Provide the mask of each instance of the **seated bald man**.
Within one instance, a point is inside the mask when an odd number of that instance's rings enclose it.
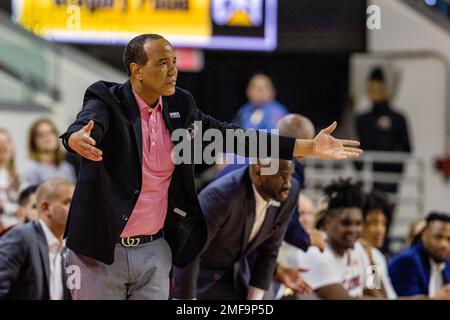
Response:
[[[66,280],[63,263],[62,252],[64,247],[63,238],[68,212],[75,186],[69,181],[61,179],[49,179],[41,184],[36,191],[36,201],[39,214],[39,219],[25,224],[16,226],[0,239],[0,299],[15,300],[70,300],[70,293],[65,284]]]

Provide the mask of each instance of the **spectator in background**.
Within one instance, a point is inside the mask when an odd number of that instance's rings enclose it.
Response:
[[[53,178],[42,183],[38,188],[36,193],[39,215],[39,220],[28,223],[15,227],[0,239],[0,299],[15,300],[55,300],[70,299],[70,293],[66,285],[64,268],[62,259],[62,251],[64,246],[63,235],[74,188],[72,182],[63,179]]]
[[[378,276],[381,282],[384,297],[391,299],[397,298],[397,294],[393,288],[387,269],[387,263],[385,258],[381,251],[379,250],[383,245],[386,234],[387,228],[391,220],[392,212],[392,205],[388,200],[386,195],[380,192],[373,191],[366,196],[366,201],[363,210],[364,219],[362,233],[359,241],[364,248],[368,260],[371,266],[376,266],[376,276]]]
[[[24,164],[21,173],[23,188],[32,185],[37,185],[50,178],[57,178],[66,179],[72,182],[76,180],[74,168],[65,159],[65,155],[60,146],[56,126],[48,119],[41,119],[33,123],[29,132],[28,146],[30,159]]]
[[[398,112],[393,110],[390,104],[388,91],[385,80],[384,74],[381,68],[377,67],[371,71],[368,84],[367,91],[368,96],[372,104],[370,112],[360,115],[357,119],[357,131],[361,144],[362,149],[370,151],[411,152],[407,121],[404,115]],[[403,164],[374,163],[374,171],[401,173],[403,170]],[[397,190],[397,183],[374,183],[374,189],[395,194]]]
[[[14,154],[11,137],[5,129],[0,129],[0,232],[3,228],[7,228],[17,223],[16,213],[17,211],[17,193],[19,186],[19,180],[16,172],[14,158]]]
[[[255,129],[276,129],[278,121],[285,115],[288,113],[288,109],[275,100],[275,90],[272,81],[267,75],[261,73],[257,73],[251,77],[246,91],[248,102],[239,109],[233,123],[246,129],[252,128]]]
[[[425,218],[420,218],[420,219],[413,221],[410,226],[409,230],[408,235],[405,241],[407,247],[410,247],[415,245],[421,241],[421,235],[426,226],[427,223]]]
[[[37,209],[36,196],[36,191],[39,186],[30,186],[21,191],[18,202],[19,206],[18,213],[19,223],[26,223],[30,221],[38,220],[39,214]]]
[[[303,274],[304,280],[310,285],[317,297],[324,299],[345,299],[360,298],[364,295],[366,264],[364,257],[359,250],[355,250],[355,244],[361,234],[363,220],[362,209],[364,202],[364,195],[360,184],[353,183],[349,180],[340,180],[329,185],[324,190],[328,200],[328,208],[322,222],[322,226],[327,236],[327,245],[323,253],[319,252],[316,247],[311,247],[307,252],[303,267],[309,270]],[[366,293],[377,295],[373,290],[366,290]]]
[[[294,295],[294,299],[299,293],[300,295],[309,294],[313,291],[304,280],[300,273],[308,270],[302,268],[305,264],[306,252],[295,246],[284,241],[281,245],[277,259],[278,267],[275,275],[277,280],[282,284],[279,288],[275,284],[274,286],[276,290],[275,299],[279,299],[285,296],[289,296]],[[322,231],[315,230],[315,216],[317,208],[313,201],[307,196],[300,193],[298,202],[299,216],[298,222],[303,228],[313,238],[316,234],[321,237],[322,241],[325,241],[325,237]],[[311,243],[315,241],[311,239]]]
[[[36,202],[36,194],[37,186],[31,186],[26,188],[20,192],[18,200],[18,204],[17,217],[20,224],[23,224],[33,220],[38,220],[38,214]],[[10,227],[6,228],[0,232],[0,237],[4,235],[16,225],[11,225]]]
[[[422,294],[431,297],[439,295],[441,289],[447,289],[450,296],[450,255],[450,215],[442,213],[432,212],[426,219],[426,226],[421,235],[421,242],[404,251],[393,257],[389,264],[389,273],[394,287],[398,295],[407,296]]]

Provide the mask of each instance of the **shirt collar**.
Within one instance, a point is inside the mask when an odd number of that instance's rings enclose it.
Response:
[[[47,241],[48,247],[50,252],[54,252],[61,251],[61,250],[63,246],[63,241],[58,240],[53,233],[48,227],[44,221],[40,219],[39,221],[44,232],[45,237]]]
[[[432,258],[428,259],[430,260],[430,265],[432,270],[436,271],[441,272],[445,269],[445,262],[439,263],[435,262]]]
[[[149,111],[151,112],[155,110],[156,111],[162,111],[162,105],[163,107],[162,100],[162,96],[159,97],[156,107],[152,108],[140,97],[137,94],[133,89],[133,93],[136,100],[138,106],[141,112],[144,111]]]

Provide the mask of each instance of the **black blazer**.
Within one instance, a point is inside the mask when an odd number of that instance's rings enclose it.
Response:
[[[48,246],[43,229],[38,221],[33,221],[26,224],[16,226],[0,238],[0,299],[17,300],[49,300],[49,274],[50,270],[49,263]],[[64,292],[64,300],[71,300],[70,293],[67,287],[66,282],[66,275],[63,262],[62,277]]]
[[[241,291],[236,298],[245,297],[248,285],[267,290],[272,279],[279,247],[284,237],[291,215],[296,207],[299,191],[299,184],[292,178],[292,189],[287,199],[278,207],[271,206],[267,210],[266,217],[260,230],[251,243],[248,241],[255,217],[255,200],[249,173],[248,167],[234,171],[216,180],[205,188],[200,194],[199,198],[206,220],[208,228],[208,234],[207,243],[201,255],[185,268],[174,268],[172,283],[172,295],[176,298],[190,299],[196,297],[201,298],[203,294],[228,272],[233,272],[233,284],[236,290]],[[251,253],[251,259],[246,261]]]
[[[142,138],[140,113],[128,80],[123,84],[101,81],[90,86],[85,93],[82,111],[78,114],[76,120],[62,136],[65,148],[72,152],[65,142],[70,134],[79,130],[91,120],[95,122],[94,128],[91,134],[98,146],[103,152],[103,161],[95,162],[82,158],[80,169],[66,227],[67,245],[73,251],[111,265],[114,260],[114,247],[132,212],[141,191],[142,167]],[[188,264],[202,249],[206,239],[206,227],[198,200],[194,182],[194,165],[183,163],[175,166],[169,189],[168,210],[164,228],[165,236],[172,250],[173,264],[181,266]],[[167,127],[172,134],[175,129],[192,128],[194,121],[202,121],[202,129],[217,128],[223,132],[227,129],[235,129],[236,127],[218,121],[204,114],[197,109],[192,94],[178,87],[174,95],[163,98],[163,116]],[[280,137],[280,159],[291,159],[295,142],[294,138]],[[238,139],[238,143],[243,144],[246,152],[248,148],[247,139]],[[270,148],[270,138],[268,144]]]

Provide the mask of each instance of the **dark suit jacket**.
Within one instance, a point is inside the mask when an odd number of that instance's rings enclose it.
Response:
[[[196,258],[187,268],[174,268],[172,286],[174,298],[192,298],[197,296],[201,298],[204,293],[226,274],[231,272],[233,284],[238,293],[236,299],[245,296],[248,285],[267,290],[273,275],[279,247],[284,237],[285,232],[292,213],[297,203],[299,188],[295,180],[292,180],[292,188],[288,198],[278,207],[271,206],[267,210],[266,217],[260,230],[251,243],[248,241],[255,217],[255,200],[249,173],[248,166],[234,171],[208,185],[200,194],[199,198],[208,225],[208,237],[206,246],[200,257]],[[257,250],[257,255],[252,256],[252,261],[247,261],[246,257]]]
[[[392,258],[388,265],[389,273],[394,289],[399,296],[408,296],[420,294],[428,295],[429,293],[430,267],[429,256],[422,243],[419,243],[400,253]],[[443,273],[444,284],[450,283],[450,260],[447,259]]]
[[[43,229],[38,221],[33,221],[26,224],[16,226],[0,239],[0,299],[17,300],[49,300],[49,263],[48,246]],[[63,268],[63,276],[64,300],[70,300],[70,293],[66,285],[66,276]]]
[[[128,80],[123,84],[99,81],[88,88],[85,94],[83,108],[76,120],[62,136],[65,147],[72,152],[65,142],[70,134],[79,130],[91,120],[95,122],[91,135],[103,153],[103,161],[95,162],[82,158],[80,165],[80,169],[66,227],[67,246],[75,252],[109,264],[114,262],[114,247],[132,212],[141,191],[142,171],[142,138],[140,113]],[[206,226],[196,194],[193,170],[194,166],[192,162],[175,165],[169,189],[168,210],[164,228],[165,236],[172,250],[173,261],[174,265],[185,266],[203,249],[206,238]],[[236,127],[218,121],[204,114],[197,109],[192,94],[178,87],[174,95],[162,98],[163,104],[163,116],[167,127],[172,134],[175,129],[192,128],[193,121],[202,121],[202,129],[216,128],[224,133],[226,129],[235,129]],[[292,138],[280,137],[280,158],[291,160],[295,142]],[[248,142],[245,138],[236,140],[248,153]],[[269,137],[267,144],[269,149],[271,145]]]
[[[299,212],[300,208],[296,207],[291,217],[291,219],[288,225],[284,240],[285,241],[290,244],[297,247],[306,252],[310,244],[310,238],[308,233],[307,233],[299,222],[300,213]],[[293,161],[295,170],[292,177],[298,182],[301,190],[304,188],[304,165],[300,162],[295,159]],[[233,171],[244,167],[248,165],[249,161],[250,160],[246,159],[246,164],[229,164],[213,179],[217,179]]]

